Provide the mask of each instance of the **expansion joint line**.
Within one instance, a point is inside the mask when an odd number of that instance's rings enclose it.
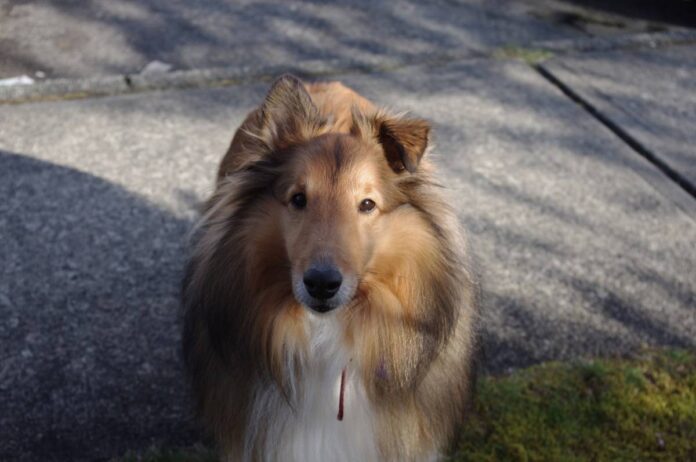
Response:
[[[689,194],[692,198],[696,198],[696,186],[681,174],[676,171],[616,123],[611,120],[589,102],[545,68],[539,64],[533,64],[532,67],[544,78],[560,90],[568,97],[601,123],[618,137],[637,153],[651,163],[660,171]]]

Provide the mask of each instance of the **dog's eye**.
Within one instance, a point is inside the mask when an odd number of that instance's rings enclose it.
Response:
[[[291,198],[291,204],[297,209],[303,209],[306,207],[307,201],[306,195],[303,193],[296,193],[298,194],[294,194]]]
[[[364,213],[368,213],[372,211],[375,207],[375,205],[376,205],[374,201],[370,199],[365,199],[360,203],[359,207],[359,211]]]

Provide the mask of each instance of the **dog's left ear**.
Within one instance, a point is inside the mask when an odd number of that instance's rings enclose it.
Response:
[[[430,124],[426,120],[415,118],[405,118],[387,115],[379,113],[370,118],[363,115],[354,108],[353,113],[353,121],[352,134],[360,136],[372,135],[382,147],[387,161],[394,172],[400,173],[406,170],[411,173],[415,173],[428,145],[430,128]]]

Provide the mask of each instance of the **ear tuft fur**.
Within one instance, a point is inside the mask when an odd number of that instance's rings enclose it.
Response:
[[[394,172],[400,173],[406,170],[411,173],[415,173],[428,145],[430,128],[429,123],[423,119],[411,118],[406,118],[379,113],[370,118],[361,114],[355,107],[353,113],[353,126],[351,133],[356,136],[371,136],[382,145],[387,161]]]

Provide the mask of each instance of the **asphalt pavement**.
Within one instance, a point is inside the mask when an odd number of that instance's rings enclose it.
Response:
[[[386,70],[377,67],[332,75],[382,105],[409,110],[434,122],[435,159],[461,219],[469,230],[484,281],[482,335],[484,372],[495,374],[547,360],[627,354],[646,345],[696,348],[696,200],[690,188],[693,178],[696,107],[690,75],[696,74],[695,44],[664,41],[659,46],[621,47],[595,52],[571,48],[539,65],[488,53],[466,55],[438,64],[405,64]],[[211,192],[216,167],[236,127],[266,93],[267,80],[226,86],[150,91],[115,96],[0,105],[0,453],[0,460],[104,460],[154,445],[183,446],[202,438],[193,420],[179,356],[178,289],[190,229],[201,201]],[[492,16],[490,6],[477,10],[475,2],[445,2],[451,10],[424,12],[418,20],[434,15],[433,30],[452,30],[473,50],[482,43],[467,38],[453,12],[473,11],[481,18],[514,18],[534,49],[533,39],[578,35],[564,26],[546,24],[539,32],[528,21],[544,22],[543,16],[508,10]],[[46,3],[61,14],[71,13],[58,2]],[[306,13],[299,4],[296,15],[316,14],[310,5]],[[143,63],[135,62],[114,72],[127,72]],[[482,47],[491,52],[500,43],[493,41]],[[524,51],[510,56],[527,59]]]

